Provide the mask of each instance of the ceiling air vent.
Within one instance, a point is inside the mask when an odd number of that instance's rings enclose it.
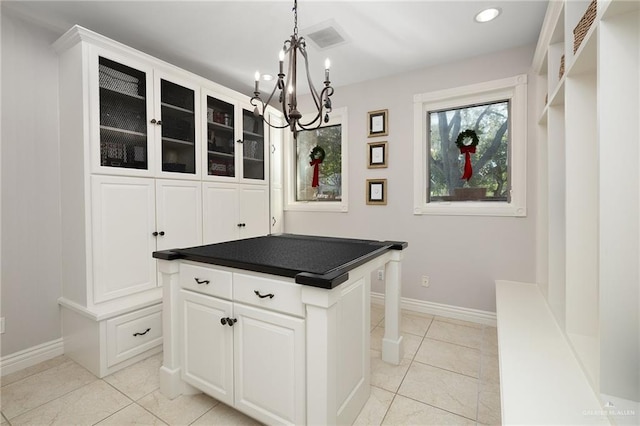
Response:
[[[331,21],[326,21],[315,26],[302,31],[306,39],[311,40],[318,48],[323,50],[345,43],[347,40],[342,31],[332,19]]]

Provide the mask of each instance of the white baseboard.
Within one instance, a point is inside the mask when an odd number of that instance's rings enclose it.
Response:
[[[0,359],[0,376],[4,376],[58,356],[63,355],[64,351],[63,340],[64,339],[60,338],[5,356]]]
[[[462,320],[495,327],[497,323],[496,313],[492,312],[467,308],[431,302],[403,297],[401,300],[401,309],[454,319]],[[371,292],[371,302],[377,304],[384,304],[385,295],[381,293]]]

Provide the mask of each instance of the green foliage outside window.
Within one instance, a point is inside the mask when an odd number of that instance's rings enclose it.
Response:
[[[315,130],[302,131],[298,133],[296,143],[296,201],[340,201],[342,197],[342,125],[337,125],[323,127]],[[315,146],[320,146],[325,152],[325,157],[319,168],[319,187],[312,187],[313,171],[309,156]]]
[[[509,153],[509,113],[510,109],[509,101],[470,106],[440,111],[428,112],[429,140],[429,172],[428,197],[429,201],[455,201],[457,195],[456,188],[485,188],[487,193],[479,198],[484,201],[509,201],[510,188]],[[461,132],[472,129],[478,136],[479,141],[475,153],[471,155],[473,174],[468,182],[462,179],[465,156],[456,145],[456,140]]]

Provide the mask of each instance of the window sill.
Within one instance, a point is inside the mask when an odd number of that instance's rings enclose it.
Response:
[[[446,215],[469,216],[489,216],[512,217],[526,217],[526,208],[512,203],[500,202],[485,202],[464,201],[460,202],[435,202],[420,206],[414,207],[414,215]]]
[[[344,213],[348,212],[348,208],[346,202],[319,202],[312,201],[308,202],[300,202],[290,203],[285,206],[284,211],[295,211],[318,212],[333,212]]]

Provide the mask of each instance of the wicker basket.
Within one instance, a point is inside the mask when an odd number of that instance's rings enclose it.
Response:
[[[559,75],[559,79],[561,79],[563,77],[565,70],[565,55],[563,54],[560,59]]]
[[[597,0],[592,0],[584,14],[573,31],[574,35],[574,41],[573,52],[575,53],[580,46],[585,36],[595,19],[597,14]]]

